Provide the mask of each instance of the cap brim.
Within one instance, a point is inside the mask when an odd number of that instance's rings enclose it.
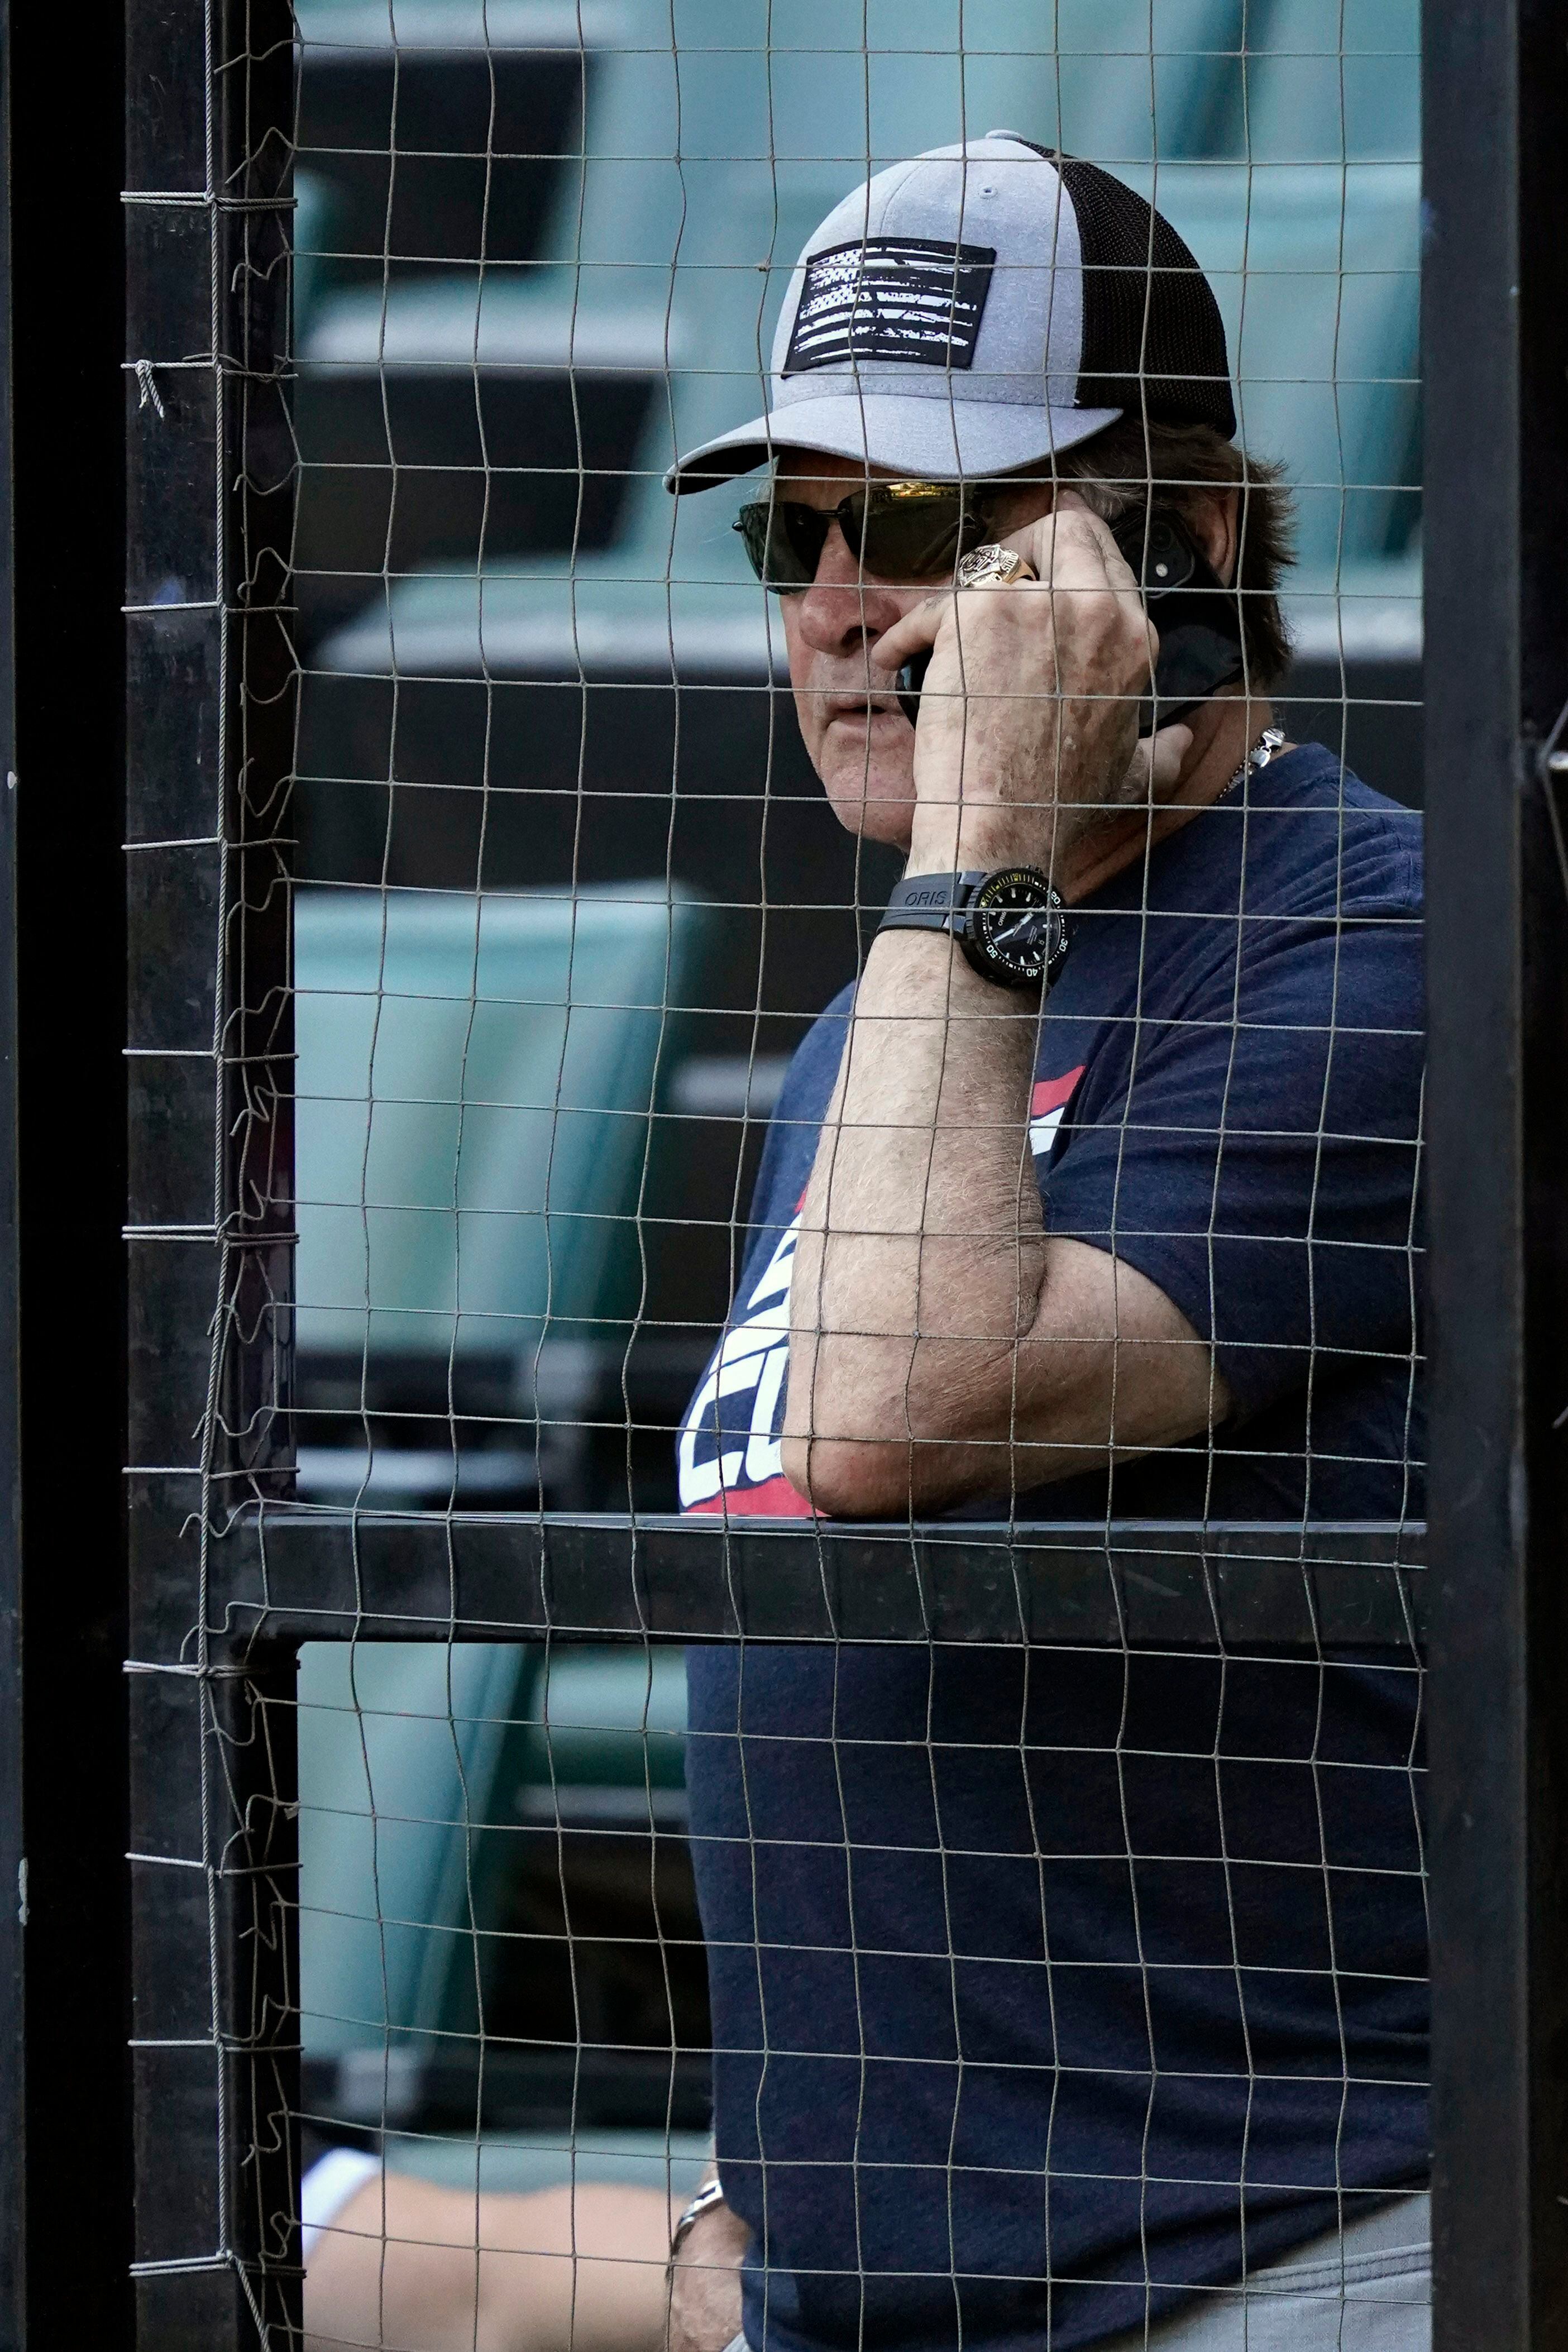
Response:
[[[1006,474],[1073,446],[1114,423],[1124,413],[1118,408],[1083,409],[879,393],[830,395],[791,402],[684,455],[665,477],[665,488],[674,494],[701,490],[749,471],[786,447],[829,455],[922,478],[974,480]]]

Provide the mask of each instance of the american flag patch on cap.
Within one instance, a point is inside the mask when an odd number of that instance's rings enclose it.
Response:
[[[996,254],[994,248],[914,238],[890,238],[876,243],[849,242],[810,257],[783,373],[787,375],[856,361],[884,360],[967,370],[972,366]]]

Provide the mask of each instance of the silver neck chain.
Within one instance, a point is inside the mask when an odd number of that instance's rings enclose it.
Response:
[[[1260,772],[1268,765],[1286,741],[1284,730],[1271,726],[1264,731],[1215,798],[1215,803],[1224,799],[1252,772]]]

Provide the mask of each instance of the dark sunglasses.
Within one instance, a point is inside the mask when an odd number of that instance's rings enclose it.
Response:
[[[836,522],[862,569],[888,582],[915,583],[939,577],[989,537],[989,499],[970,486],[910,480],[877,482],[852,492],[830,509],[775,496],[745,504],[733,526],[742,537],[753,569],[765,586],[781,594],[798,593],[814,583],[827,535]]]

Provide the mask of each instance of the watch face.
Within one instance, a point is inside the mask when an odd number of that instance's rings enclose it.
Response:
[[[988,976],[1016,986],[1039,986],[1047,981],[1066,944],[1059,907],[1044,876],[1036,869],[1020,868],[991,873],[979,887],[968,904],[964,948],[973,964]]]

